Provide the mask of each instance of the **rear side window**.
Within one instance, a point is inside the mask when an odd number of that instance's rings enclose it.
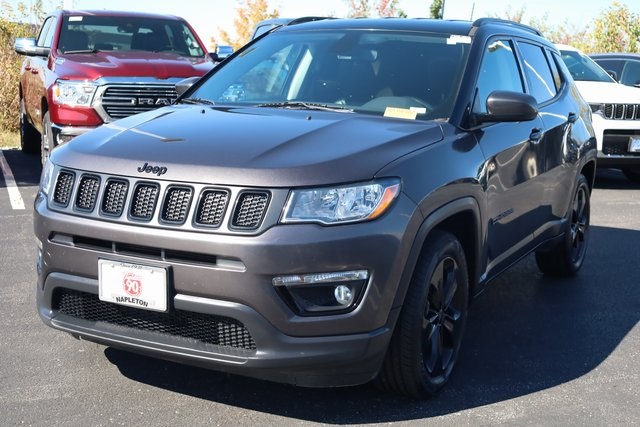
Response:
[[[477,89],[477,93],[474,110],[481,113],[487,113],[486,100],[493,91],[499,90],[520,92],[524,92],[523,84],[517,62],[515,57],[512,43],[508,40],[494,40],[489,43],[485,50],[478,80]]]
[[[519,46],[523,56],[523,64],[531,95],[534,97],[539,104],[546,102],[555,96],[557,92],[556,84],[548,62],[543,50],[544,49],[539,46],[528,43],[520,42]]]

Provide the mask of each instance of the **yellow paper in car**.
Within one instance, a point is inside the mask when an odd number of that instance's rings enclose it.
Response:
[[[387,117],[402,118],[406,119],[415,120],[417,116],[418,112],[414,110],[410,109],[399,108],[393,107],[387,107],[385,110],[384,116]]]

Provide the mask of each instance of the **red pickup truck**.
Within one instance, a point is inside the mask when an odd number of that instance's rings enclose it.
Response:
[[[20,130],[22,151],[32,153],[40,152],[44,164],[51,150],[76,136],[105,123],[169,104],[177,97],[175,84],[184,78],[203,75],[213,67],[216,61],[215,54],[208,54],[204,45],[190,25],[179,17],[144,13],[101,11],[71,11],[59,10],[46,17],[37,38],[17,38],[14,47],[16,52],[25,56],[20,76]]]

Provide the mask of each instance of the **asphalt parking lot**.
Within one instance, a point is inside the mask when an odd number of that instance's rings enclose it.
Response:
[[[640,415],[640,278],[638,258],[640,251],[640,185],[629,183],[618,171],[600,170],[592,199],[591,239],[586,262],[578,277],[567,280],[550,280],[539,273],[532,256],[508,270],[473,304],[460,360],[451,382],[439,397],[422,402],[382,393],[370,385],[336,389],[306,389],[228,375],[131,354],[73,338],[43,325],[35,311],[35,245],[32,230],[32,204],[40,174],[39,159],[14,150],[2,151],[0,183],[0,369],[0,425],[69,426],[138,425],[160,426],[233,425],[420,425],[448,426],[453,425],[639,425]]]

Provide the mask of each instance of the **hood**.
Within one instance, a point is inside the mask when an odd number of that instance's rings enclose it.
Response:
[[[590,104],[598,103],[629,104],[640,104],[640,88],[633,87],[617,83],[609,82],[585,81],[574,81],[582,97]]]
[[[158,53],[129,51],[120,53],[108,51],[101,51],[96,53],[78,54],[69,54],[58,56],[54,63],[55,72],[62,78],[69,79],[81,79],[94,80],[104,77],[154,77],[159,79],[182,78],[203,75],[213,67],[213,62],[207,57],[186,57],[177,55],[173,53]]]
[[[385,118],[338,112],[288,110],[265,108],[231,108],[177,105],[155,110],[107,124],[76,138],[52,152],[52,161],[56,164],[77,169],[127,176],[155,178],[179,181],[246,186],[271,187],[309,186],[351,182],[371,179],[383,167],[397,158],[442,139],[442,130],[437,123]],[[145,173],[143,165],[153,167]],[[156,176],[159,169],[166,173]]]

